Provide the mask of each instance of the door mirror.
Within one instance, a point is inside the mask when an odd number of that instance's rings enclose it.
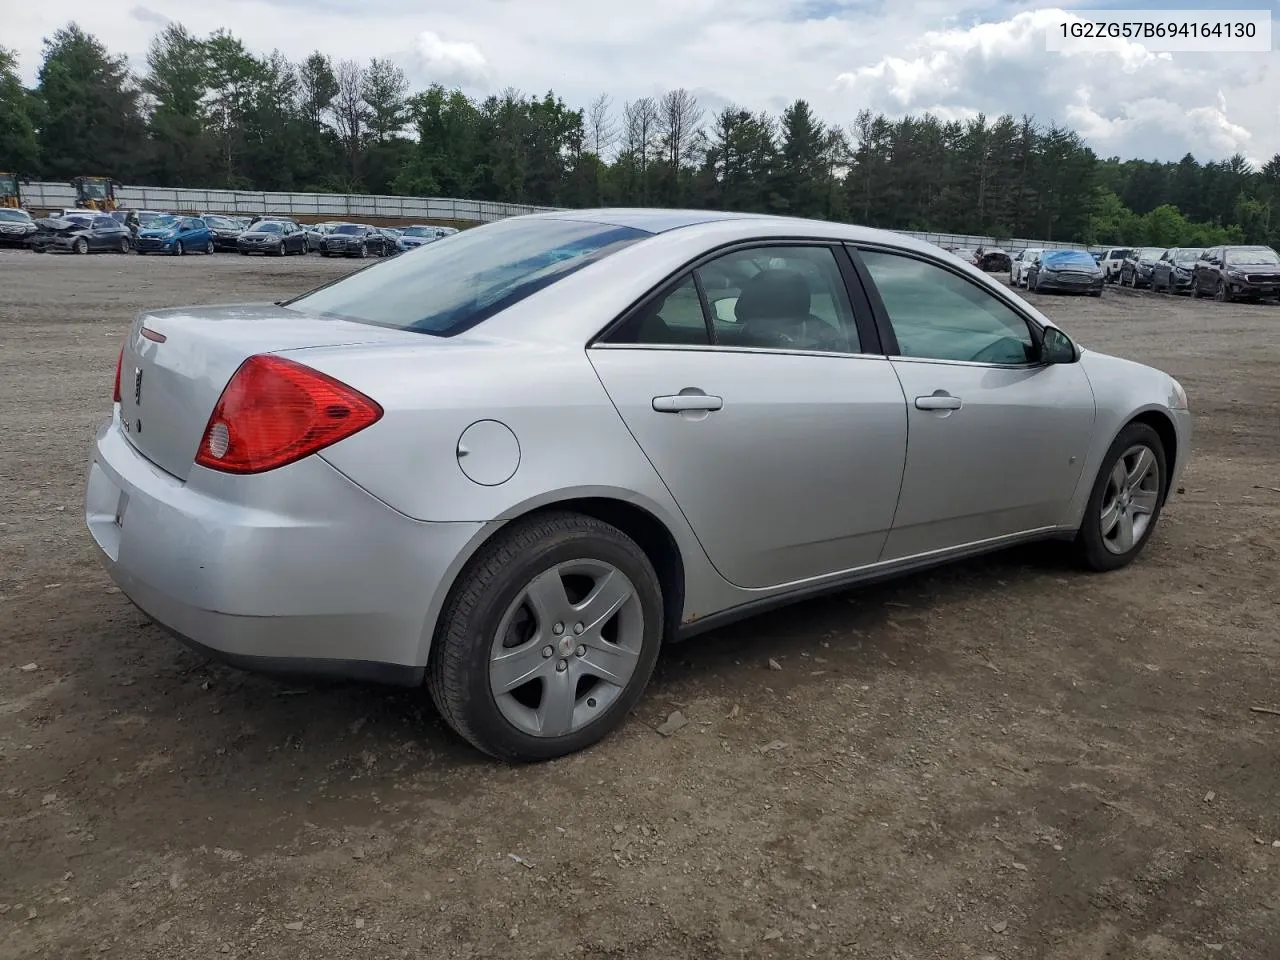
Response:
[[[1074,363],[1077,359],[1076,347],[1067,335],[1056,328],[1046,327],[1043,333],[1041,348],[1041,362],[1045,364],[1053,364]]]

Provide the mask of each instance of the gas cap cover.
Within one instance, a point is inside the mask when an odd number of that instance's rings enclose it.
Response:
[[[521,453],[518,441],[511,429],[499,421],[487,419],[474,422],[464,430],[457,443],[456,454],[461,471],[474,483],[485,486],[496,486],[504,483],[514,476],[520,463]]]

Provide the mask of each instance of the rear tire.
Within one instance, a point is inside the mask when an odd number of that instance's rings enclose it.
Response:
[[[213,241],[209,240],[207,244],[204,252],[208,255],[213,255],[215,252],[215,246]]]
[[[118,246],[118,252],[122,254],[128,254],[130,251],[130,243],[128,238],[122,238]]]
[[[1128,565],[1139,555],[1157,526],[1168,486],[1167,457],[1161,439],[1154,429],[1145,423],[1135,422],[1126,426],[1114,440],[1102,462],[1073,545],[1079,560],[1086,568],[1098,572],[1107,572]],[[1135,479],[1136,468],[1143,449],[1149,453],[1146,471]],[[1127,541],[1123,536],[1126,524],[1129,534]]]
[[[663,602],[660,582],[647,556],[633,540],[615,527],[578,513],[553,512],[514,522],[480,550],[453,586],[437,626],[427,670],[427,688],[442,717],[461,736],[481,751],[506,761],[534,761],[563,756],[598,742],[623,722],[641,696],[655,665],[663,634]],[[590,672],[604,663],[621,683],[607,683]],[[498,678],[501,658],[508,659],[509,684]]]

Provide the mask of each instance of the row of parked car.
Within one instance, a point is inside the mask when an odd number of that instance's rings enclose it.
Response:
[[[1219,301],[1280,299],[1280,254],[1270,247],[1259,245],[1233,245],[1212,247],[1115,247],[1096,251],[1029,248],[1018,250],[949,248],[952,253],[987,272],[1009,272],[1011,285],[1035,292],[1079,292],[1101,297],[1105,283],[1197,297],[1211,297]]]
[[[35,219],[22,209],[4,209],[0,211],[0,244],[26,247],[40,253],[58,251],[82,254],[101,252],[178,255],[224,251],[281,256],[318,252],[323,256],[390,257],[457,232],[456,228],[426,225],[395,228],[340,221],[304,225],[291,218],[270,215],[245,218],[214,214],[194,216],[156,211],[120,210],[108,212],[69,208],[53,216]]]

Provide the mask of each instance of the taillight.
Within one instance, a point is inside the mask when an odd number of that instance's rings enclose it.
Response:
[[[329,376],[291,360],[272,355],[254,355],[243,362],[224,389],[209,420],[195,458],[197,464],[214,470],[237,474],[261,473],[297,461],[364,429],[380,419],[384,411],[374,400]]]
[[[122,344],[120,352],[118,356],[116,369],[115,373],[113,395],[113,403],[121,403],[121,379],[124,345]]]

